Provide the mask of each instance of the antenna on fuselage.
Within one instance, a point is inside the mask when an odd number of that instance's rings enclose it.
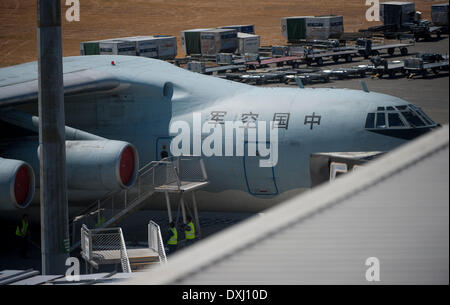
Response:
[[[295,80],[299,88],[304,89],[304,87],[303,83],[300,78],[296,77],[295,76]]]
[[[361,81],[361,85],[363,89],[364,92],[368,93],[370,92],[367,85],[365,81]]]

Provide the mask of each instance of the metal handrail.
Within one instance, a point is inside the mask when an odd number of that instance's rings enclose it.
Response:
[[[150,249],[158,253],[160,263],[163,264],[167,263],[167,259],[165,251],[164,244],[162,239],[161,232],[159,225],[154,222],[155,221],[150,221],[148,225],[148,245]],[[156,242],[154,239],[154,235],[156,235]]]

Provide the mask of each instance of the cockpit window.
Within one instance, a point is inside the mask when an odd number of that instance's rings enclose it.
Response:
[[[376,127],[379,128],[386,128],[385,113],[383,112],[378,112],[377,114],[377,118]]]
[[[401,119],[399,113],[388,113],[389,128],[390,127],[401,127],[405,126],[405,125]]]
[[[368,113],[366,118],[365,127],[367,129],[381,129],[385,130],[390,129],[407,129],[416,128],[437,127],[436,123],[432,120],[419,108],[411,104],[410,105],[392,106],[379,106],[375,112]]]
[[[365,128],[374,128],[375,113],[369,113],[367,116],[366,121]]]
[[[399,110],[404,110],[408,107],[405,105],[401,106],[396,106],[395,108]]]
[[[414,112],[408,111],[401,111],[402,114],[406,119],[411,126],[412,127],[420,127],[425,126],[425,124]]]

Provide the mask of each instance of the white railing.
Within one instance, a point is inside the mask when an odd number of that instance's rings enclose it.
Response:
[[[148,225],[148,247],[152,250],[158,253],[160,263],[163,264],[167,263],[167,257],[166,257],[164,245],[159,225],[152,221],[150,221]]]
[[[121,228],[96,229],[90,230],[83,224],[81,231],[81,255],[90,265],[98,269],[99,265],[106,264],[116,264],[120,261],[123,273],[131,273],[131,269],[126,247]]]

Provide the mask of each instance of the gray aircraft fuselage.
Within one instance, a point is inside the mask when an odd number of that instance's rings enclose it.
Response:
[[[191,72],[162,61],[138,57],[120,56],[83,56],[64,58],[64,73],[74,73],[78,71],[98,71],[112,75],[121,84],[116,89],[98,92],[89,92],[65,97],[66,125],[106,138],[130,142],[137,148],[141,167],[153,160],[159,160],[164,150],[170,154],[170,142],[174,134],[169,133],[170,123],[176,121],[187,121],[192,127],[193,113],[201,113],[202,123],[213,120],[238,121],[251,117],[259,121],[266,121],[269,128],[274,128],[270,121],[278,121],[278,161],[275,167],[259,167],[259,156],[203,156],[210,183],[208,187],[197,194],[200,210],[243,211],[260,211],[311,187],[309,161],[312,153],[333,152],[389,151],[422,133],[427,129],[408,124],[402,116],[403,126],[389,126],[387,121],[384,126],[376,113],[384,113],[385,120],[391,117],[388,112],[400,114],[402,107],[408,107],[409,103],[399,98],[377,93],[343,89],[333,89],[257,87]],[[21,139],[15,147],[0,151],[1,157],[14,157],[29,162],[38,173],[37,144],[36,139]],[[36,62],[0,69],[0,77],[25,81],[36,79],[37,67]],[[70,204],[92,201],[105,194],[93,192],[69,190]],[[368,127],[366,122],[369,113],[373,113],[380,121]],[[164,206],[163,199],[151,206],[159,209]],[[18,107],[32,111],[36,106],[25,106]]]

